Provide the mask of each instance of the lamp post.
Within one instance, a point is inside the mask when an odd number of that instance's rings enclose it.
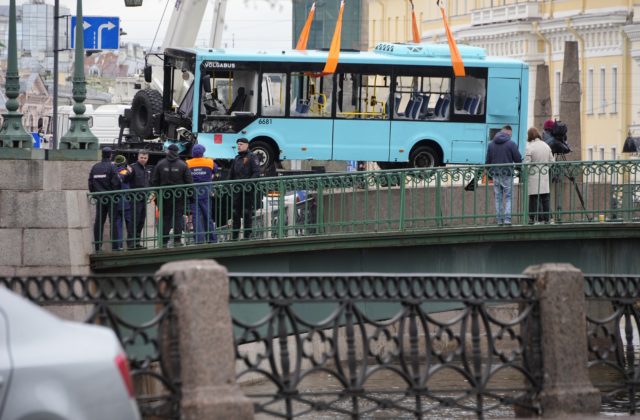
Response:
[[[51,146],[54,150],[57,149],[59,139],[58,138],[58,109],[59,67],[59,0],[55,0],[54,5],[54,53],[53,70],[54,74],[53,81],[53,109],[52,132],[52,144]]]
[[[70,117],[70,126],[68,132],[60,139],[59,146],[59,151],[78,151],[74,155],[87,157],[95,155],[97,158],[97,153],[85,153],[92,151],[97,151],[99,143],[97,138],[91,131],[88,123],[89,117],[85,115],[86,107],[83,102],[86,100],[86,83],[84,73],[84,31],[82,13],[82,0],[77,0],[77,5],[75,35],[75,47],[73,85],[72,91],[74,102],[73,110],[76,116]],[[71,153],[64,153],[67,158],[71,157]]]
[[[3,114],[3,123],[0,129],[0,158],[7,159],[20,159],[41,158],[44,154],[38,150],[33,154],[32,144],[33,140],[31,135],[26,131],[22,123],[22,113],[18,112],[19,105],[18,98],[20,91],[17,51],[16,10],[16,0],[10,0],[9,27],[8,50],[6,79],[5,92],[8,99],[6,103],[7,113]]]

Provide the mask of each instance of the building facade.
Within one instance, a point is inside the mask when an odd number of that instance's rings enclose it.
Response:
[[[458,43],[484,47],[489,55],[507,56],[525,61],[530,65],[529,122],[533,121],[533,106],[537,64],[548,64],[552,113],[549,117],[558,118],[565,41],[578,41],[581,97],[582,150],[573,152],[571,159],[599,160],[619,158],[623,143],[628,134],[640,136],[640,0],[498,0],[458,0],[446,2],[451,27]],[[381,41],[403,42],[411,39],[410,10],[409,0],[371,0],[369,8],[369,48]],[[429,42],[446,42],[440,11],[433,1],[414,1],[423,40]]]
[[[307,45],[307,49],[329,49],[334,32],[340,5],[340,0],[328,0],[320,2],[316,0],[292,0],[293,10],[292,15],[292,48],[296,45],[312,4],[316,2],[316,10]],[[369,25],[367,21],[369,0],[347,0],[343,15],[343,22],[341,34],[341,48],[352,50],[367,50],[369,45],[368,39],[368,29]]]

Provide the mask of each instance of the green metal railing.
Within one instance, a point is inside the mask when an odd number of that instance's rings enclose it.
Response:
[[[281,239],[302,236],[414,231],[448,228],[464,228],[494,226],[505,220],[497,218],[493,178],[504,178],[512,192],[511,223],[515,225],[573,223],[640,222],[640,161],[596,161],[592,162],[559,162],[543,164],[457,166],[440,168],[379,171],[268,178],[240,181],[228,181],[167,187],[125,190],[88,194],[99,219],[110,219],[113,229],[96,229],[95,249],[105,250],[172,247],[243,240]],[[546,214],[532,204],[542,201],[536,194],[548,192],[550,211]]]

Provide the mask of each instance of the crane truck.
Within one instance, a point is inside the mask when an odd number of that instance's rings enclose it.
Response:
[[[140,149],[150,153],[150,162],[154,163],[164,156],[163,149],[167,144],[167,139],[177,140],[181,146],[183,155],[189,155],[190,145],[196,140],[191,133],[191,121],[184,109],[180,109],[179,104],[185,96],[192,81],[182,72],[176,71],[168,77],[164,77],[164,54],[150,51],[146,56],[144,73],[145,87],[135,94],[130,108],[125,109],[122,115],[118,118],[119,134],[115,152],[124,155],[130,162]],[[162,51],[168,48],[176,47],[193,48],[209,1],[213,3],[214,19],[211,29],[209,43],[210,47],[217,48],[221,47],[222,35],[227,7],[227,0],[176,0],[173,9],[162,45]],[[171,89],[172,103],[164,104],[162,92],[166,89]],[[184,77],[183,83],[173,83],[172,79],[179,80]],[[176,109],[171,112],[163,112],[162,109]]]

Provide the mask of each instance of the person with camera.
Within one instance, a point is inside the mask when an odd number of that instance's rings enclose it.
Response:
[[[559,120],[547,120],[544,125],[545,129],[545,134],[543,137],[544,142],[550,147],[552,153],[556,160],[566,161],[565,155],[572,151],[568,143],[568,129],[566,124]],[[575,181],[575,177],[572,173],[571,168],[567,166],[553,165],[550,170],[555,204],[555,213],[554,217],[555,223],[561,223],[562,205],[563,200],[562,197],[564,189],[562,184],[563,179],[572,183],[576,189],[576,193],[584,209],[584,201],[582,195],[576,186]]]
[[[494,186],[496,217],[496,221],[498,225],[511,225],[511,201],[513,181],[514,169],[513,165],[504,165],[507,164],[522,163],[522,158],[517,146],[511,139],[512,129],[510,125],[505,125],[500,132],[495,135],[488,147],[485,164],[489,165],[496,164],[502,164],[502,166],[489,168],[489,175],[493,178]]]
[[[552,119],[549,119],[544,122],[543,126],[542,137],[543,142],[544,142],[551,147],[551,146],[555,140],[554,139],[552,133],[554,122]]]
[[[528,178],[529,214],[529,224],[549,223],[549,211],[550,195],[549,172],[548,168],[544,163],[552,162],[555,160],[550,147],[543,141],[539,132],[535,127],[530,127],[527,133],[527,142],[524,163],[537,163],[540,165],[528,165]]]

